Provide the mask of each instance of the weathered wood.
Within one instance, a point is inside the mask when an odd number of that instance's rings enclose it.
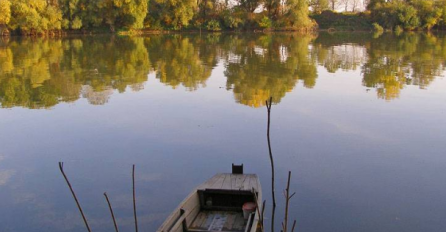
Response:
[[[253,174],[235,174],[226,173],[222,174],[217,174],[197,188],[199,190],[213,189],[230,190],[238,191],[241,190],[245,190],[250,191],[254,187],[257,191],[259,187],[257,175]]]
[[[244,232],[248,223],[243,217],[240,206],[219,206],[215,205],[211,207],[207,207],[204,197],[208,194],[213,194],[233,195],[233,197],[244,195],[245,197],[253,194],[252,191],[258,192],[258,197],[261,198],[261,191],[258,178],[255,174],[236,174],[227,173],[223,174],[217,174],[196,188],[166,220],[157,232],[183,232],[187,229],[189,232],[200,231],[212,232],[212,228],[224,232]],[[256,212],[252,219],[253,225],[249,232],[256,232],[259,215]],[[183,229],[183,220],[188,227]],[[180,214],[181,209],[184,209],[184,214]]]
[[[157,231],[158,232],[170,232],[170,230],[176,222],[179,217],[180,219],[180,210],[183,209],[186,211],[186,216],[189,220],[191,223],[195,216],[194,213],[198,213],[200,208],[200,205],[198,195],[195,189],[188,197],[184,200],[180,204],[166,220],[160,227]]]
[[[222,174],[218,174],[217,173],[218,177],[215,181],[210,187],[212,189],[222,189],[222,186],[225,179],[227,175]]]
[[[232,177],[234,175],[225,175],[225,178],[221,188],[224,189],[232,189],[232,187],[231,183]]]

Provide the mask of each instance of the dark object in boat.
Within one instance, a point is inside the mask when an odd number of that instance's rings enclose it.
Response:
[[[211,232],[215,231],[228,232],[256,232],[259,224],[259,210],[245,211],[245,216],[244,218],[243,206],[245,203],[254,202],[256,198],[254,194],[257,194],[257,201],[256,205],[260,205],[262,197],[261,187],[257,175],[253,174],[243,174],[243,166],[237,166],[233,165],[233,173],[226,173],[218,174],[199,186],[184,200],[180,204],[166,220],[156,232]]]

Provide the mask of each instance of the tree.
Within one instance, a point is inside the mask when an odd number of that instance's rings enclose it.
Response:
[[[362,0],[350,0],[351,2],[351,6],[352,12],[356,12],[358,11]]]
[[[245,10],[245,11],[249,13],[253,13],[260,5],[262,2],[263,4],[263,0],[236,0],[236,1],[238,4],[238,6]]]
[[[339,0],[340,5],[342,5],[344,9],[344,12],[347,12],[348,10],[349,5],[351,0]]]
[[[322,11],[330,9],[329,8],[329,0],[310,0],[310,6],[313,11],[313,12],[318,13],[322,12]]]
[[[413,1],[413,4],[415,8],[416,8],[418,12],[418,16],[420,19],[421,26],[425,29],[429,30],[439,22],[441,18],[442,14],[442,9],[432,1],[422,0],[415,0],[417,1]]]
[[[176,29],[180,29],[184,26],[188,26],[191,19],[192,19],[197,8],[197,0],[151,0],[149,8],[150,12],[154,12],[151,15],[152,21],[156,21],[160,22],[169,28]]]
[[[272,19],[277,19],[279,15],[279,11],[281,4],[281,0],[264,0],[264,5],[268,13],[268,16]]]
[[[329,4],[330,7],[332,11],[335,11],[337,6],[339,3],[338,1],[340,0],[328,0]]]
[[[309,18],[309,12],[307,0],[289,0],[286,2],[286,6],[288,10],[289,11],[285,14],[290,23],[292,28],[299,29],[299,30],[312,28],[314,26],[314,22]]]
[[[0,0],[0,27],[8,24],[11,18],[11,4],[9,0]]]
[[[14,0],[11,5],[11,20],[9,26],[13,29],[19,29],[25,34],[35,34],[48,32],[50,30],[56,30],[61,29],[62,13],[57,7],[48,4],[46,0]]]

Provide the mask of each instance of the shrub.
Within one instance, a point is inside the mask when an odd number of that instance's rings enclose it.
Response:
[[[206,25],[206,29],[209,31],[221,31],[221,26],[219,21],[214,19],[209,21],[208,21]]]
[[[400,34],[404,31],[402,27],[398,25],[397,25],[394,30],[396,34]]]
[[[262,28],[270,28],[272,27],[272,23],[271,19],[270,19],[266,16],[265,16],[260,20],[259,25]]]
[[[383,27],[381,26],[377,23],[373,23],[372,26],[373,26],[373,30],[376,32],[381,33],[384,31]]]

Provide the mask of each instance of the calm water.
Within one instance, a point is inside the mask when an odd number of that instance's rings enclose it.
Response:
[[[277,190],[279,198],[278,218],[282,219],[283,201],[281,194],[288,170],[293,171],[292,188],[297,193],[292,201],[291,216],[297,219],[297,231],[308,232],[444,231],[446,206],[446,80],[443,76],[446,62],[446,36],[430,34],[408,34],[375,36],[371,34],[267,35],[177,35],[128,38],[102,36],[58,39],[0,39],[0,231],[85,231],[82,221],[68,189],[58,169],[58,162],[62,161],[94,231],[112,231],[113,227],[103,193],[108,192],[122,231],[133,231],[131,165],[136,164],[137,205],[141,231],[154,231],[192,188],[217,172],[228,172],[232,163],[245,163],[245,171],[260,175],[265,197],[270,204],[270,172],[265,133],[266,113],[264,102],[269,96],[273,96],[272,140],[278,177]]]

